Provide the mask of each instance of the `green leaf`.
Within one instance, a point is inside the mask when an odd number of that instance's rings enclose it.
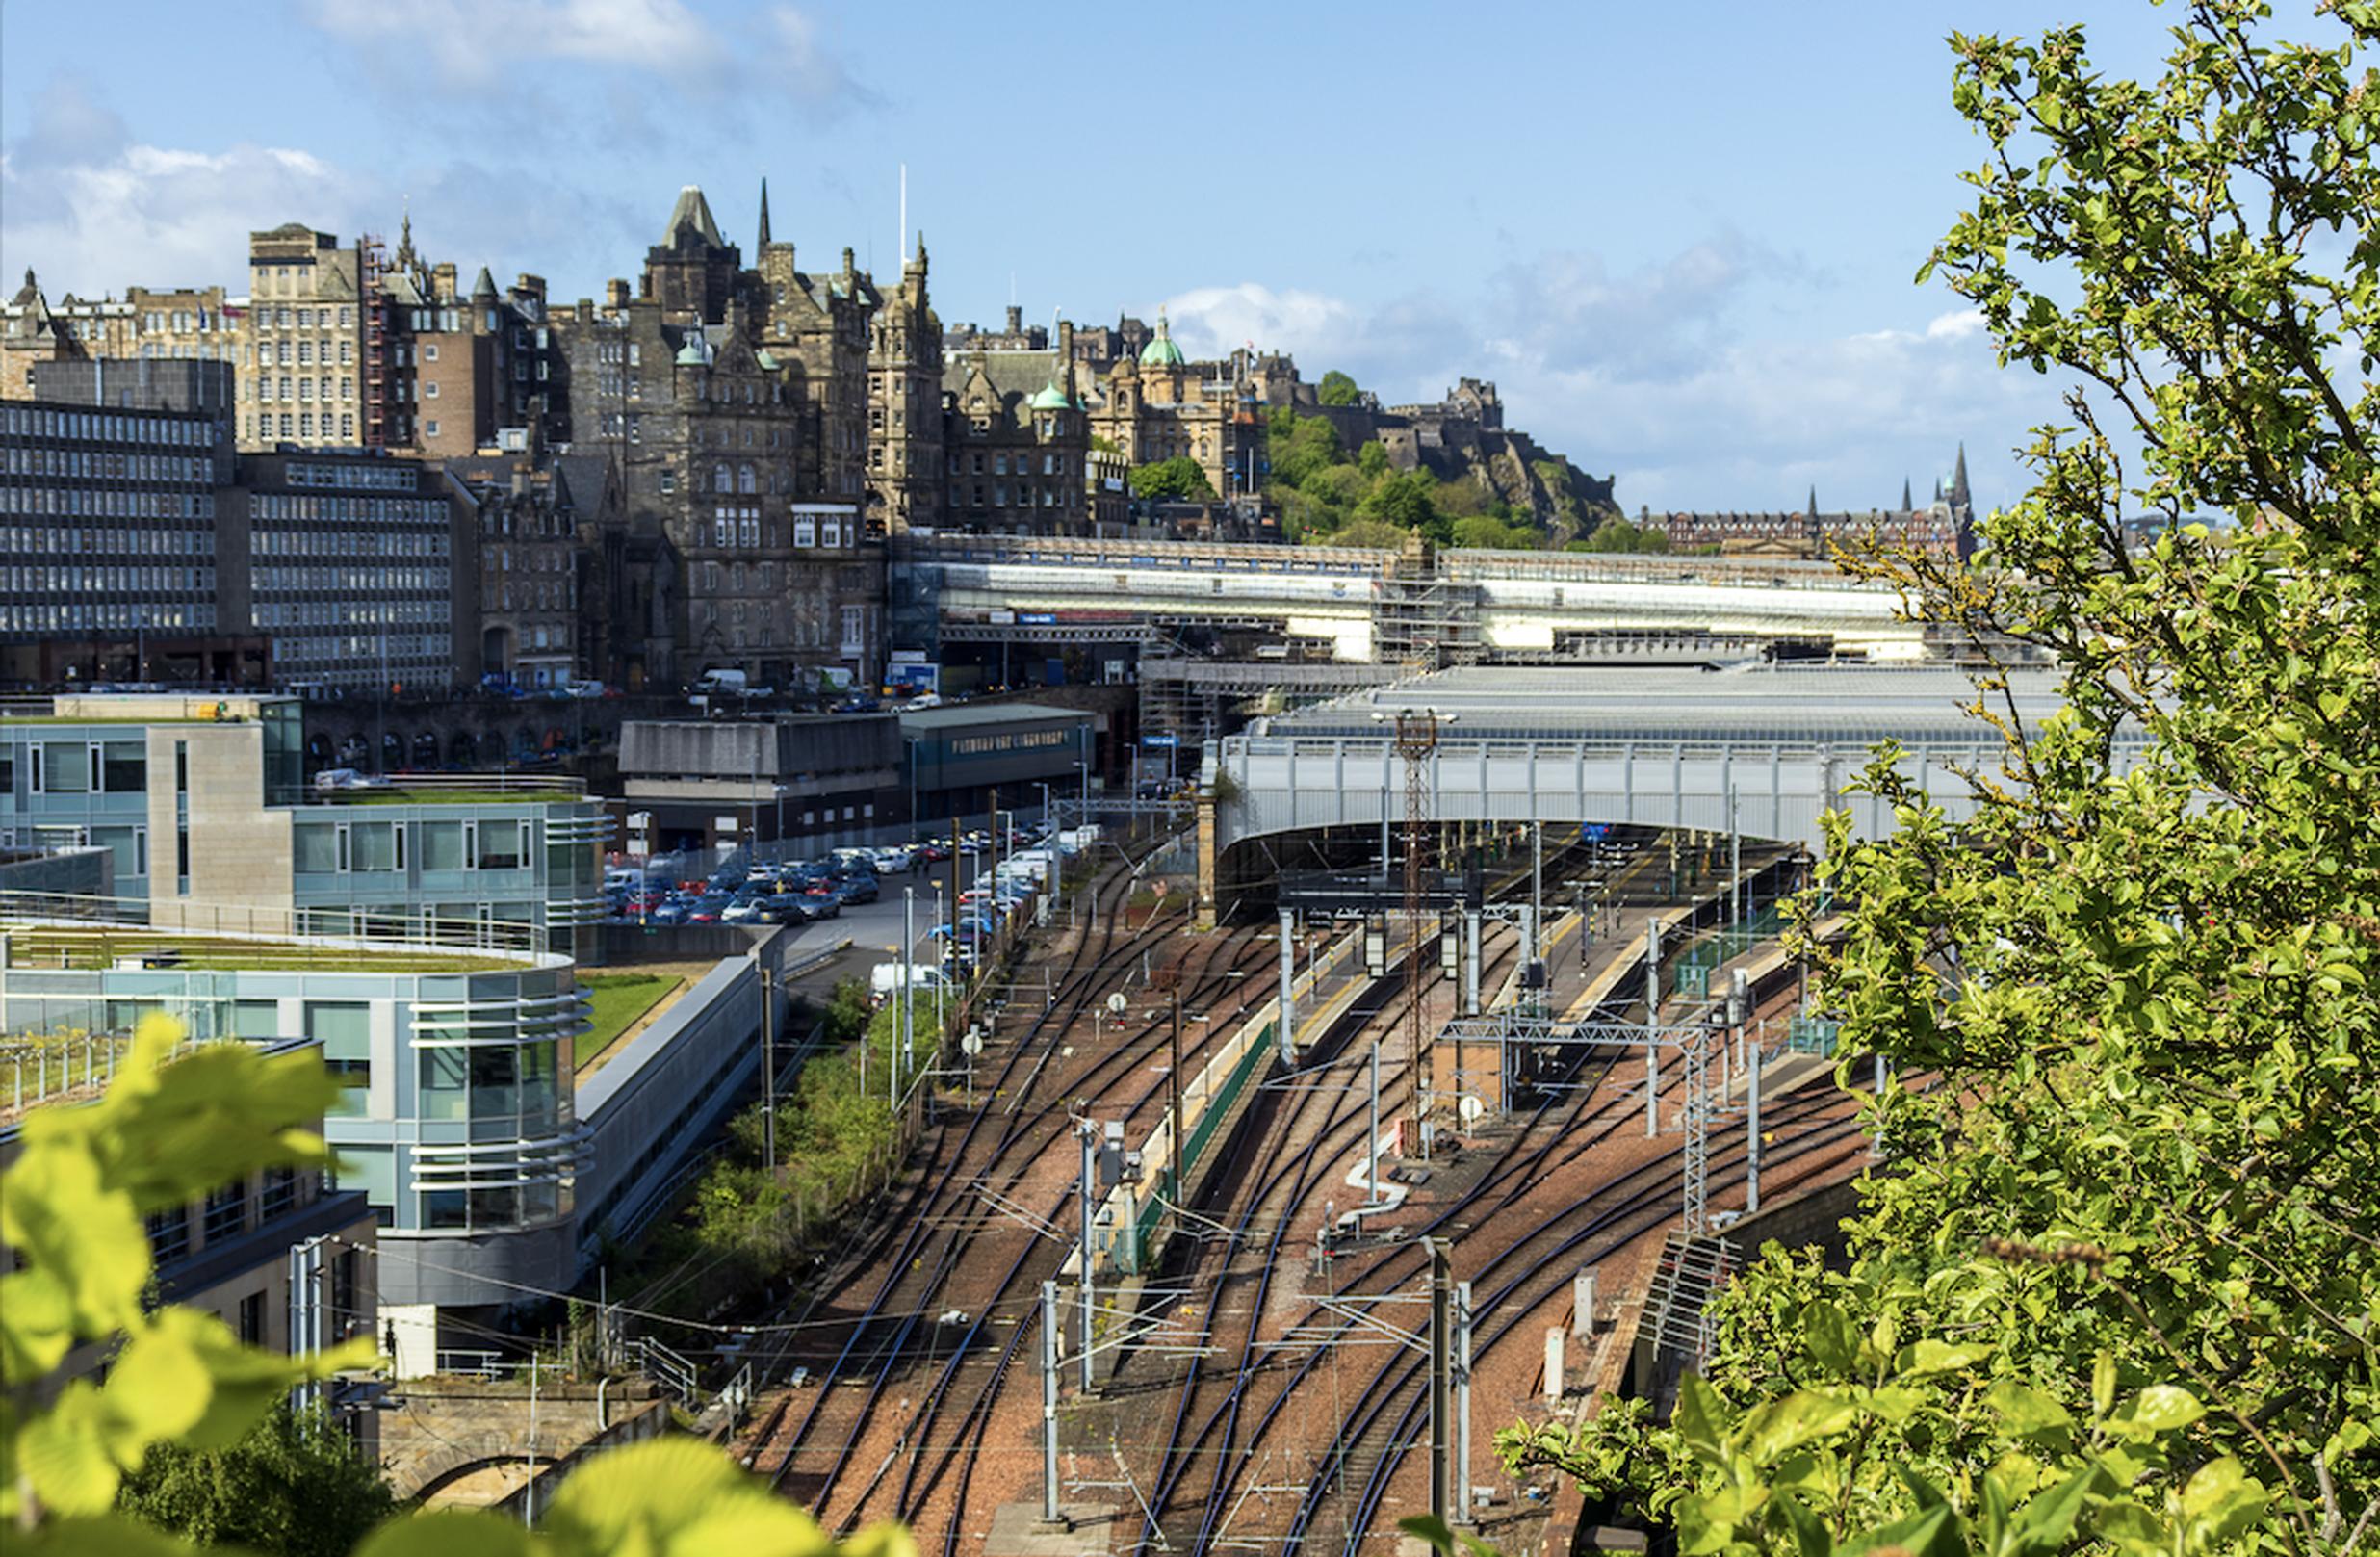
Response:
[[[529,1531],[513,1520],[477,1512],[432,1511],[401,1516],[380,1525],[356,1547],[351,1557],[527,1557],[532,1548]]]
[[[2117,1382],[2116,1369],[2112,1352],[2103,1348],[2097,1355],[2094,1364],[2092,1383],[2093,1413],[2095,1416],[2104,1418],[2111,1410]]]
[[[1841,1307],[1829,1301],[1820,1300],[1805,1305],[1802,1316],[1805,1338],[1813,1360],[1837,1378],[1851,1379],[1858,1373],[1859,1339],[1856,1331]]]
[[[2102,1472],[2094,1466],[2072,1476],[2057,1488],[2029,1501],[2008,1526],[2008,1543],[2001,1557],[2045,1557],[2065,1547],[2078,1517],[2085,1508],[2089,1495],[2102,1480]]]
[[[2161,1434],[2186,1428],[2205,1416],[2205,1409],[2189,1391],[2177,1386],[2159,1384],[2145,1387],[2135,1398],[2111,1419],[2111,1423],[2121,1431],[2135,1435]]]
[[[1731,1420],[1726,1406],[1700,1376],[1690,1373],[1682,1377],[1672,1421],[1685,1444],[1696,1457],[1714,1466],[1725,1466],[1727,1456],[1723,1439]]]
[[[19,1468],[47,1508],[66,1517],[104,1515],[113,1503],[119,1481],[119,1468],[110,1449],[116,1429],[98,1388],[87,1379],[70,1380],[49,1410],[34,1417],[19,1431],[14,1447]]]
[[[1951,1344],[1931,1339],[1922,1339],[1902,1351],[1897,1360],[1898,1370],[1902,1377],[1923,1377],[1969,1368],[1992,1356],[1993,1347],[1979,1344]]]
[[[1984,1393],[1984,1403],[1997,1414],[2009,1432],[2022,1438],[2068,1431],[2072,1425],[2071,1415],[2059,1402],[2041,1391],[2009,1379],[1997,1380]]]
[[[1918,1513],[1855,1538],[1839,1548],[1843,1557],[1862,1557],[1897,1550],[1918,1557],[1967,1557],[1963,1523],[1947,1502],[1938,1502]]]
[[[1823,1521],[1794,1493],[1787,1492],[1778,1493],[1771,1499],[1771,1505],[1783,1518],[1795,1542],[1798,1557],[1829,1557],[1833,1550],[1832,1536]]]

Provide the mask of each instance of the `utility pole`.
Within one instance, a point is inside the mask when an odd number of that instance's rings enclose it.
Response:
[[[904,1057],[914,1058],[914,915],[916,888],[907,885],[904,889],[902,956],[899,980],[902,1008],[899,1029],[901,1051]],[[900,1065],[895,1063],[896,1088]]]
[[[1172,1113],[1172,1175],[1171,1197],[1178,1206],[1186,1199],[1182,1188],[1187,1144],[1182,1089],[1182,1016],[1180,992],[1177,987],[1171,994],[1171,1055],[1169,1071],[1170,1103]]]
[[[1472,1289],[1469,1281],[1455,1284],[1453,1308],[1454,1329],[1451,1364],[1454,1386],[1454,1454],[1453,1474],[1455,1501],[1451,1523],[1466,1526],[1473,1522],[1469,1476],[1471,1457]]]
[[[1431,1265],[1431,1308],[1429,1365],[1430,1396],[1430,1513],[1442,1523],[1448,1520],[1452,1504],[1450,1433],[1452,1414],[1452,1314],[1451,1269],[1445,1241],[1427,1239]]]
[[[774,972],[764,966],[758,971],[762,998],[761,1021],[763,1051],[764,1112],[764,1167],[773,1176],[776,1164],[776,1103],[775,1096],[777,1070],[774,1054]]]
[[[1044,1480],[1043,1519],[1047,1525],[1060,1524],[1057,1413],[1061,1358],[1057,1283],[1046,1280],[1042,1289],[1042,1394]]]
[[[1078,1122],[1077,1132],[1080,1144],[1080,1245],[1081,1264],[1079,1289],[1079,1387],[1087,1393],[1094,1388],[1092,1343],[1094,1329],[1094,1240],[1096,1210],[1096,1157],[1099,1134],[1097,1124],[1087,1118]]]
[[[1661,954],[1660,950],[1661,921],[1657,915],[1647,921],[1645,996],[1647,1007],[1645,1025],[1645,1133],[1649,1139],[1659,1133],[1658,1087],[1659,1081],[1658,1050],[1656,1036],[1661,991],[1660,973]]]
[[[1422,887],[1422,843],[1429,797],[1429,776],[1425,764],[1439,742],[1440,718],[1434,710],[1397,713],[1394,727],[1394,748],[1406,763],[1404,912],[1410,947],[1407,962],[1407,1003],[1409,1045],[1414,1080],[1412,1112],[1416,1150],[1425,1161],[1430,1156],[1425,1129],[1432,1080],[1430,1057],[1424,1045],[1419,951]]]

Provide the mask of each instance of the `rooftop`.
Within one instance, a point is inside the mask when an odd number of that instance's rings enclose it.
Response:
[[[1835,742],[1858,746],[1882,738],[1973,741],[1990,737],[1988,727],[1961,711],[1978,696],[1966,673],[1944,667],[1751,667],[1727,672],[1674,667],[1565,668],[1463,667],[1436,672],[1259,721],[1251,735],[1385,739],[1382,716],[1426,710],[1453,719],[1439,737],[1448,742],[1597,740]],[[2017,707],[2030,723],[2060,707],[2053,674],[2019,672],[2010,677]]]
[[[899,715],[904,732],[936,733],[955,729],[1057,719],[1088,721],[1092,715],[1084,711],[1031,703],[1000,702],[940,707],[932,709],[901,712]]]
[[[215,936],[112,923],[81,925],[0,918],[0,933],[7,937],[10,966],[26,971],[105,971],[132,958],[145,960],[157,969],[213,972],[344,972],[369,973],[436,973],[519,971],[524,959],[498,951],[401,945],[371,947],[275,937]]]

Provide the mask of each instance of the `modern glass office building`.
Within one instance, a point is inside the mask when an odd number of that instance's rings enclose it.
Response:
[[[523,1289],[565,1288],[576,1276],[575,1189],[583,1145],[574,1107],[573,1041],[585,1025],[585,1003],[570,958],[548,951],[432,946],[374,938],[164,929],[118,921],[52,918],[0,903],[0,1032],[18,1044],[91,1038],[106,1064],[151,1011],[175,1016],[195,1042],[312,1040],[342,1087],[323,1127],[340,1158],[339,1186],[361,1191],[381,1220],[377,1285],[383,1315],[401,1325],[433,1322],[437,1307],[508,1305]]]
[[[104,844],[115,858],[115,895],[153,924],[335,935],[362,932],[427,942],[529,946],[576,957],[591,952],[580,930],[602,916],[600,851],[610,825],[604,808],[569,780],[491,775],[424,777],[377,787],[315,791],[304,768],[301,703],[289,697],[135,695],[64,696],[0,718],[0,844]]]

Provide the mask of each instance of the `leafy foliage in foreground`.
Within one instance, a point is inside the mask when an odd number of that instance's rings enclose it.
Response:
[[[396,1499],[380,1474],[324,1410],[298,1412],[280,1407],[226,1450],[203,1451],[169,1442],[152,1445],[140,1467],[125,1478],[116,1506],[152,1526],[186,1538],[202,1546],[235,1545],[290,1557],[341,1557],[396,1509]]]
[[[1944,1084],[1887,1094],[1876,1113],[1901,1171],[1868,1181],[1845,1274],[1772,1248],[1722,1298],[1715,1355],[1662,1428],[1639,1405],[1611,1408],[1583,1429],[1518,1430],[1503,1441],[1510,1462],[1551,1465],[1676,1528],[1684,1551],[2030,1553],[2349,1552],[2380,1541],[2380,1226],[2371,1209],[2380,1173],[2380,401],[2369,379],[2380,324],[2380,79],[2356,57],[2380,39],[2380,6],[2330,4],[2342,38],[2327,49],[2267,45],[2251,0],[2204,0],[2187,11],[2162,80],[2147,87],[2099,74],[2075,29],[2031,44],[1960,37],[1954,101],[1989,143],[1975,199],[1929,264],[1980,311],[2005,359],[2073,377],[2072,428],[2044,429],[2029,452],[2036,489],[1985,526],[1990,551],[1973,571],[1905,556],[1871,560],[1925,619],[2054,658],[2069,710],[2041,728],[2025,725],[1994,671],[1974,710],[2006,735],[2003,771],[1979,774],[1982,813],[1954,828],[1886,752],[1863,780],[1898,816],[1891,840],[1861,843],[1834,817],[1824,876],[1852,909],[1846,943],[1822,965],[1849,1068],[1876,1053]]]
[[[0,1279],[0,1517],[11,1532],[11,1553],[168,1557],[195,1549],[115,1507],[127,1475],[144,1475],[161,1444],[212,1453],[232,1449],[299,1383],[376,1362],[369,1340],[302,1360],[243,1347],[217,1317],[184,1307],[142,1308],[153,1268],[142,1218],[270,1166],[323,1167],[329,1153],[314,1129],[336,1091],[316,1054],[266,1055],[239,1042],[212,1045],[167,1064],[180,1033],[169,1020],[150,1018],[106,1096],[91,1105],[42,1108],[24,1121],[22,1154],[0,1180],[0,1235],[26,1262]],[[807,1516],[773,1495],[709,1445],[662,1439],[618,1450],[560,1489],[539,1531],[479,1513],[406,1516],[384,1524],[355,1549],[363,1557],[541,1557],[735,1552],[740,1557],[809,1557],[841,1551],[903,1557],[914,1549],[906,1535],[887,1527],[840,1549]],[[114,1362],[103,1386],[80,1374],[103,1355]]]

